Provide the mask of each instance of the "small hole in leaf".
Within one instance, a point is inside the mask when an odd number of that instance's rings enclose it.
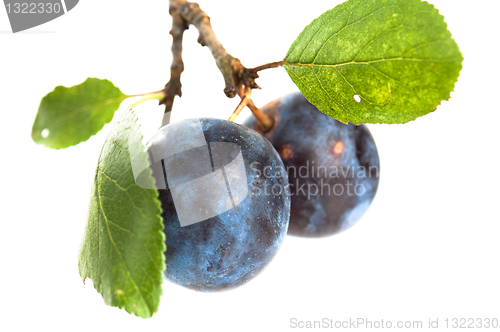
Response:
[[[42,138],[47,138],[49,134],[49,129],[46,128],[42,130],[41,134]]]
[[[361,98],[358,94],[354,94],[353,98],[354,98],[355,101],[359,103],[361,102]]]

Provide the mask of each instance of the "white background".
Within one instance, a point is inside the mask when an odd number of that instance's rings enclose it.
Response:
[[[248,284],[232,291],[205,294],[186,289],[166,281],[159,311],[153,318],[144,320],[107,306],[89,281],[84,287],[77,268],[77,254],[84,227],[96,161],[110,126],[84,143],[66,150],[56,151],[35,144],[29,137],[40,99],[57,85],[71,86],[91,77],[108,78],[128,94],[160,90],[169,78],[170,48],[168,1],[108,1],[84,0],[63,17],[25,32],[12,35],[5,10],[0,8],[1,216],[0,245],[0,331],[281,331],[290,329],[290,319],[306,320],[364,318],[375,320],[420,320],[454,318],[500,318],[500,247],[498,127],[499,115],[498,15],[500,4],[497,0],[481,1],[431,0],[444,16],[465,58],[464,67],[451,99],[435,112],[404,125],[369,125],[378,146],[381,162],[381,182],[375,201],[360,223],[350,230],[337,236],[321,239],[288,237],[276,258],[262,274]],[[250,67],[282,59],[294,39],[309,22],[342,1],[269,1],[200,0],[202,8],[211,16],[215,32],[228,51]],[[222,92],[224,84],[209,51],[196,43],[197,31],[192,27],[185,35],[184,51],[183,98],[175,100],[173,120],[203,116],[227,118],[238,103],[238,99],[227,99]],[[260,105],[297,89],[284,71],[281,67],[262,72],[258,82],[264,89],[253,93],[255,104]],[[149,102],[137,108],[145,133],[148,137],[160,124],[163,108]],[[242,122],[249,112],[245,111],[238,120]]]

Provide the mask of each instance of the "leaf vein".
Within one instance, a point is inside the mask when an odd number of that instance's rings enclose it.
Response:
[[[404,27],[404,21],[403,24],[402,24],[395,28],[389,29],[385,31],[384,31],[374,38],[369,41],[354,57],[352,61],[355,62],[356,62],[356,60],[366,48],[376,40],[383,36],[387,33],[394,31],[402,27]]]
[[[299,57],[299,62],[302,58],[302,56],[305,51],[308,47],[313,39],[315,38],[319,31],[321,31],[324,26],[329,23],[334,19],[337,18],[338,15],[336,15],[330,19],[325,21],[317,30],[313,36],[312,39],[311,37],[305,46],[304,45],[302,51]],[[341,29],[345,28],[349,24],[350,16],[351,18],[353,12],[366,2],[366,0],[362,0],[360,4],[351,10],[349,15],[346,21],[346,25],[342,28]]]
[[[102,203],[100,192],[100,188],[99,181],[97,186],[98,192],[98,198],[99,202],[100,210],[106,222],[106,227],[109,238],[119,256],[121,261],[125,268],[126,274],[127,272],[127,277],[131,280],[139,295],[141,300],[145,305],[151,316],[152,312],[152,311],[144,297],[140,289],[134,279],[131,275],[130,271],[126,263],[123,258],[121,251],[118,248],[111,234],[109,227],[109,221],[105,213],[103,208]]]
[[[137,210],[141,211],[142,216],[145,218],[146,218],[146,216],[142,208],[138,207],[135,203],[134,200],[128,191],[128,188],[125,188],[120,185],[117,181],[113,179],[101,170],[98,171],[111,181],[120,189],[126,193],[130,200],[132,204]],[[131,187],[133,185],[132,183]]]
[[[314,69],[311,69],[321,88],[327,95],[331,100],[335,100],[324,87],[321,82],[321,81],[317,75],[314,71]],[[346,113],[350,113],[344,105],[339,102],[335,101],[339,106],[343,108]]]
[[[330,39],[338,35],[344,30],[349,27],[360,22],[373,15],[380,10],[390,7],[396,6],[397,8],[397,5],[392,5],[390,6],[384,6],[374,11],[367,15],[352,23],[348,24],[337,32],[331,35],[322,45],[316,53],[316,54],[311,62],[312,63],[314,63],[322,49],[323,49]]]

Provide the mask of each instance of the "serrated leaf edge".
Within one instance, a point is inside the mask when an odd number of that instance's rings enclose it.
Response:
[[[133,283],[150,315],[146,317],[141,316],[136,312],[128,309],[125,305],[116,305],[105,303],[108,305],[121,309],[125,309],[125,311],[138,317],[145,318],[150,318],[159,310],[157,309],[151,308],[145,300],[143,293],[137,285],[137,284],[130,274],[128,267],[123,260],[121,252],[117,249],[109,230],[108,220],[103,209],[99,192],[99,173],[106,174],[100,171],[99,165],[102,152],[108,140],[107,138],[106,141],[103,145],[99,158],[94,181],[94,186],[97,190],[97,197],[99,205],[99,209],[106,221],[107,233],[127,272],[127,276]],[[165,255],[166,249],[166,237],[163,230],[164,229],[163,220],[161,216],[161,212],[162,211],[161,204],[158,198],[158,192],[156,191],[156,197],[153,198],[158,212],[159,210],[160,212],[157,216],[161,226],[159,231],[162,245],[161,260],[161,267],[162,279],[163,277],[163,273],[166,269],[166,259]],[[134,120],[140,135],[140,139],[142,140],[143,136],[140,130],[141,126],[135,113],[132,109],[127,109],[133,114]],[[99,294],[103,296],[100,285],[93,283],[94,287]],[[86,235],[85,231],[79,252],[79,257],[81,257],[81,252],[83,248]],[[152,172],[150,167],[147,167],[146,173],[152,178]],[[87,278],[91,280],[93,279],[85,275],[84,277],[80,271],[80,276],[84,282]],[[160,294],[158,294],[161,298],[162,292],[162,287],[160,287]],[[146,157],[145,161],[149,164],[148,158]],[[117,146],[114,140],[110,140]],[[120,150],[125,150],[121,147],[119,147]]]

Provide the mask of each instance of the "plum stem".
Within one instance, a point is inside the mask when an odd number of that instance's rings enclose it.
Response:
[[[243,95],[241,98],[241,100],[237,107],[229,118],[228,120],[233,122],[245,106],[247,106],[249,101],[252,99],[250,98],[252,89],[249,87],[244,87],[244,90]]]
[[[254,116],[258,122],[261,130],[264,133],[268,131],[273,128],[274,124],[274,119],[265,113],[253,103],[253,100],[249,97],[246,106],[251,110]],[[238,87],[238,92],[239,96],[243,98],[245,94],[245,89],[242,85]]]
[[[260,128],[263,133],[265,133],[272,129],[274,126],[274,119],[265,113],[259,108],[254,104],[252,100],[250,100],[247,106],[249,107],[259,124]]]

